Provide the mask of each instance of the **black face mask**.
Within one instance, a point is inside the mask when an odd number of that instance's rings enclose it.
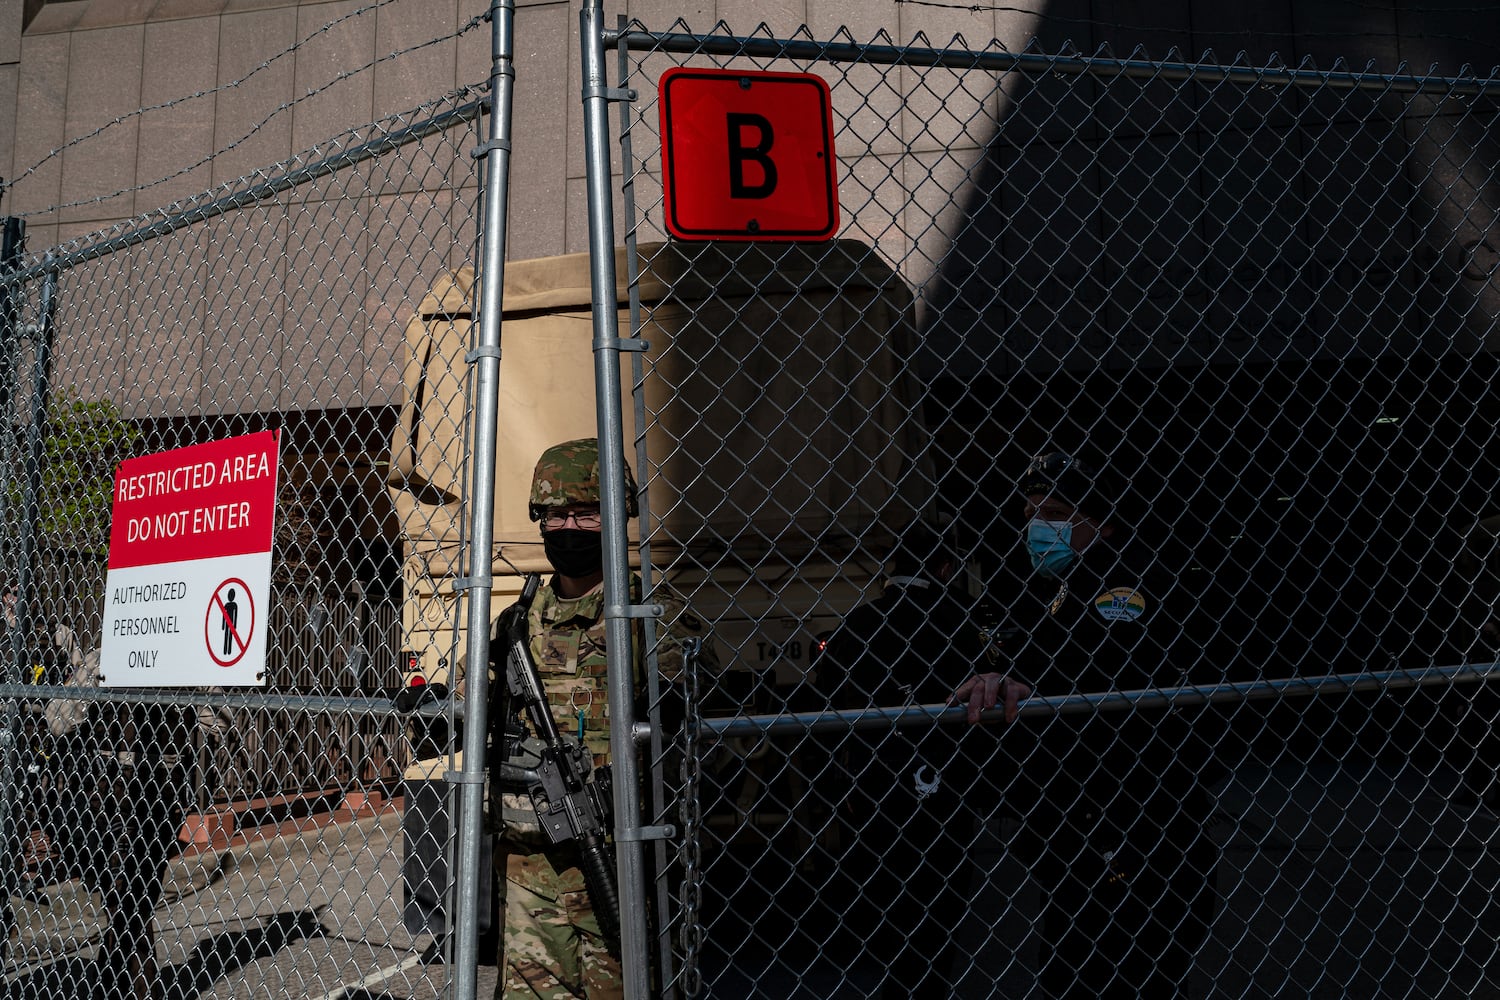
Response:
[[[542,533],[544,552],[548,560],[556,571],[564,576],[576,578],[588,577],[600,571],[603,563],[602,536],[599,532],[565,528]]]

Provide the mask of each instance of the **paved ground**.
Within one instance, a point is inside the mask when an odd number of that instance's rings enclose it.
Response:
[[[1500,998],[1500,818],[1488,809],[1456,800],[1457,775],[1450,770],[1331,762],[1240,771],[1217,790],[1220,809],[1212,833],[1223,849],[1216,879],[1222,901],[1208,941],[1200,951],[1189,996],[1217,1000],[1298,997],[1337,998]],[[802,920],[793,935],[775,915],[783,908],[807,907],[806,893],[788,889],[772,893],[759,919],[711,912],[704,972],[709,997],[803,1000],[870,996],[873,969],[840,967],[813,942],[827,942],[837,915],[824,913]],[[977,863],[971,886],[972,908],[959,944],[972,961],[956,998],[1035,997],[1036,946],[1028,931],[1041,903],[1037,885],[1006,862],[1000,839],[992,836],[967,853]],[[757,943],[768,940],[781,942],[774,950]]]
[[[1214,829],[1224,849],[1218,877],[1224,904],[1198,966],[1193,995],[1203,997],[1500,997],[1500,854],[1494,850],[1500,819],[1486,809],[1457,805],[1444,791],[1451,776],[1331,766],[1305,771],[1244,771],[1219,790],[1222,820]],[[320,1000],[433,1000],[445,994],[448,968],[419,961],[431,939],[406,933],[400,920],[402,842],[398,807],[388,802],[368,816],[329,811],[260,831],[222,847],[190,851],[172,862],[158,919],[163,999],[308,997]],[[7,1000],[88,1000],[99,925],[97,900],[74,883],[61,883],[17,904],[18,927],[3,974]],[[711,934],[704,967],[708,998],[822,999],[865,996],[870,970],[841,970],[817,950],[771,952],[755,947],[757,921],[768,927],[773,918],[759,911],[716,924],[751,931]],[[1027,997],[1036,956],[1016,947],[1036,906],[1036,889],[1025,881],[1007,883],[997,838],[973,883],[974,908],[965,943],[976,958],[960,997]],[[479,996],[492,995],[494,968],[479,968]]]
[[[239,836],[227,846],[189,850],[171,863],[157,920],[163,998],[178,1000],[202,997],[301,997],[352,1000],[387,997],[426,1000],[443,995],[447,967],[419,962],[431,938],[407,934],[400,919],[400,815],[396,804],[387,803],[370,815],[354,816],[347,810],[320,813]],[[78,1000],[89,995],[100,928],[99,900],[74,881],[45,887],[30,900],[16,900],[17,925],[4,975],[7,998]],[[480,996],[493,991],[493,969],[481,967]]]

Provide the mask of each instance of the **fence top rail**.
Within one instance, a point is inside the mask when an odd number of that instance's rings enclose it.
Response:
[[[1030,52],[1011,52],[998,48],[980,50],[885,43],[862,43],[677,32],[656,32],[624,27],[605,32],[606,45],[622,45],[631,51],[657,51],[695,55],[741,56],[812,61],[968,69],[996,72],[1018,72],[1039,76],[1051,74],[1103,77],[1123,77],[1262,86],[1278,85],[1310,89],[1329,88],[1417,94],[1424,93],[1474,97],[1500,95],[1500,78],[1458,77],[1375,72],[1325,71],[1310,68],[1260,67],[1078,55],[1048,55]]]
[[[188,207],[94,240],[69,251],[58,251],[29,266],[0,274],[0,288],[16,288],[49,272],[56,273],[180,230],[189,226],[274,197],[312,181],[388,153],[411,143],[444,131],[461,122],[475,120],[488,105],[488,96],[483,96],[296,169],[199,204],[189,203]]]
[[[1500,678],[1500,661],[1413,670],[1379,671],[1198,686],[1173,687],[1052,696],[1033,696],[1020,701],[1020,716],[1036,716],[1154,708],[1171,709],[1229,702],[1253,701],[1302,696],[1333,696],[1365,691],[1387,691]],[[719,737],[901,727],[925,724],[955,724],[967,720],[965,707],[936,704],[714,718],[702,719],[702,731]],[[1004,710],[997,708],[982,713],[982,721],[1003,722]]]

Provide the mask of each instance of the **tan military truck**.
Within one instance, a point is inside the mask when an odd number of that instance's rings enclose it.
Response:
[[[817,639],[876,582],[888,529],[927,511],[933,499],[927,443],[906,368],[914,336],[909,289],[874,249],[847,239],[825,244],[658,244],[641,247],[638,304],[641,321],[646,469],[638,468],[634,444],[639,427],[630,354],[624,357],[626,456],[642,486],[650,558],[657,580],[665,579],[711,627],[726,684],[755,702],[791,689],[808,669]],[[402,624],[412,672],[429,681],[445,680],[464,652],[453,626],[463,604],[452,583],[463,576],[461,499],[466,489],[464,390],[472,320],[473,270],[464,268],[437,277],[410,324],[406,401],[392,444],[389,489],[400,517],[405,595]],[[578,255],[508,263],[505,276],[493,565],[495,614],[515,598],[523,572],[548,570],[527,504],[534,461],[549,444],[596,434],[588,256]],[[630,335],[630,304],[623,251],[617,261],[621,337]],[[447,760],[417,762],[409,776],[434,776]],[[630,537],[638,542],[643,521],[634,521]]]

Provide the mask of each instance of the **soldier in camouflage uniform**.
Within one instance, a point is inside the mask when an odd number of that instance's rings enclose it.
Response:
[[[530,501],[531,518],[540,522],[544,550],[556,573],[537,593],[528,616],[531,651],[562,732],[582,737],[598,766],[608,763],[610,751],[598,448],[595,438],[557,444],[543,453],[536,467]],[[503,932],[496,996],[502,1000],[525,1000],[586,997],[595,1000],[623,997],[620,965],[601,934],[575,853],[566,845],[552,847],[536,825],[530,803],[518,795],[505,794],[496,845],[497,864],[503,864]],[[681,672],[681,639],[705,633],[702,623],[677,600],[657,590],[651,600],[666,607],[656,648],[657,665],[664,679],[676,678]],[[637,514],[635,487],[627,467],[627,515]],[[641,633],[637,631],[634,670],[642,685]],[[639,598],[639,577],[631,577],[635,600]]]

